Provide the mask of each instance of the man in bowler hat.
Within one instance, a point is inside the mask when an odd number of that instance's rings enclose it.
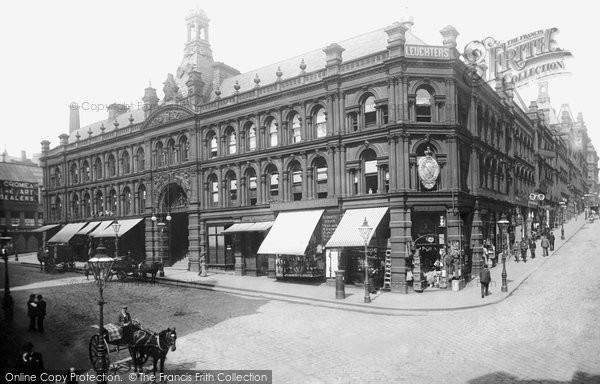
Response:
[[[485,264],[484,263],[484,267],[480,272],[480,277],[481,293],[481,297],[483,298],[488,295],[488,291],[490,280],[491,282],[491,277],[490,272],[487,265]]]

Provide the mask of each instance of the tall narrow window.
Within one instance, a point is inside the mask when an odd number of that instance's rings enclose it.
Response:
[[[218,142],[216,136],[217,135],[212,135],[210,139],[209,138],[210,153],[210,157],[212,158],[217,157],[218,153]]]
[[[255,127],[252,123],[247,130],[247,150],[252,151],[256,150],[257,146],[256,135],[256,129]]]
[[[319,138],[325,137],[327,135],[326,118],[325,112],[322,108],[317,112],[316,116],[316,120],[315,124],[316,126],[316,137]]]
[[[365,100],[363,108],[364,116],[365,127],[369,127],[375,125],[377,121],[376,110],[375,99],[372,95]]]
[[[218,182],[215,176],[211,181],[210,185],[211,187],[211,202],[213,205],[217,205],[219,201],[219,193]]]
[[[249,198],[250,204],[252,206],[257,204],[257,179],[256,175],[254,175],[249,177],[249,194],[250,200]]]
[[[276,147],[278,144],[278,127],[276,121],[272,119],[268,127],[269,142],[269,146],[272,147]]]
[[[378,192],[378,185],[377,164],[376,155],[374,151],[369,149],[363,155],[364,184],[365,188],[364,193],[369,194],[373,194]]]
[[[291,176],[291,187],[293,199],[294,201],[298,201],[302,199],[302,188],[303,180],[302,169],[300,164],[296,163],[290,168]]]
[[[235,132],[233,129],[230,129],[227,134],[228,152],[231,155],[235,154],[237,149],[237,140]]]
[[[145,152],[143,148],[139,148],[137,151],[137,171],[144,171],[145,169]]]
[[[316,185],[316,197],[319,199],[328,197],[328,186],[327,184],[328,180],[328,176],[327,174],[328,170],[326,161],[321,157],[320,157],[315,160],[314,165],[315,170],[316,168],[316,179],[315,177]]]
[[[432,122],[431,104],[432,106],[431,95],[426,89],[422,88],[417,90],[416,97],[416,118],[417,122]]]
[[[232,203],[237,201],[237,181],[235,178],[229,180],[229,192],[230,202],[232,202]]]
[[[301,142],[302,138],[301,131],[301,123],[298,115],[297,114],[293,116],[292,123],[292,127],[293,143],[296,143]]]
[[[123,172],[125,174],[129,174],[131,171],[130,157],[128,152],[126,151],[125,150],[122,156]]]

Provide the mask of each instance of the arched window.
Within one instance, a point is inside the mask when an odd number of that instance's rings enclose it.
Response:
[[[182,136],[179,141],[179,145],[181,153],[181,157],[180,161],[188,161],[189,159],[189,147],[188,140],[186,136]]]
[[[123,174],[127,174],[131,173],[131,163],[130,156],[128,152],[129,151],[124,151],[122,155],[122,162],[123,170]]]
[[[238,200],[238,194],[237,179],[235,173],[232,171],[228,171],[225,177],[227,190],[228,206],[232,206],[236,204]]]
[[[79,179],[78,175],[79,173],[76,162],[71,165],[70,172],[71,183],[76,184],[80,181],[77,179]]]
[[[116,176],[116,161],[114,155],[110,154],[108,160],[108,170],[107,168],[108,173],[108,177],[112,177]]]
[[[166,148],[166,164],[175,164],[176,162],[176,155],[177,155],[175,147],[175,142],[172,138],[168,140]]]
[[[62,219],[62,202],[60,198],[60,197],[57,196],[55,199],[55,217],[57,221],[63,220]]]
[[[145,153],[144,149],[140,147],[137,151],[137,170],[138,172],[146,170],[145,169]]]
[[[103,167],[102,160],[99,158],[101,157],[97,157],[94,164],[95,179],[97,180],[103,178]]]
[[[377,121],[376,107],[375,100],[374,96],[369,96],[364,102],[363,107],[364,121],[365,127],[370,127],[376,125]]]
[[[129,215],[133,212],[131,212],[132,204],[132,196],[131,191],[129,187],[125,187],[123,191],[123,210],[122,214],[125,215]]]
[[[118,210],[118,200],[116,191],[113,188],[109,193],[109,199],[108,203],[107,208],[112,214],[117,214]]]
[[[315,121],[316,137],[319,138],[325,137],[327,134],[326,120],[326,116],[325,112],[323,108],[320,108],[316,114],[315,117]]]
[[[371,149],[365,150],[362,155],[362,166],[364,178],[364,186],[365,188],[364,193],[369,194],[373,194],[378,192],[378,172],[377,166],[376,153]]]
[[[94,212],[95,211],[97,215],[103,215],[104,213],[104,197],[102,192],[100,191],[96,192]]]
[[[54,186],[55,187],[60,187],[61,185],[61,178],[62,180],[60,169],[59,167],[55,167],[54,170],[54,179],[53,177],[54,182],[52,183]]]
[[[292,133],[292,143],[297,143],[302,141],[301,122],[298,114],[294,114],[291,121]]]
[[[218,142],[216,134],[212,131],[208,133],[207,138],[208,148],[209,158],[214,158],[218,156]]]
[[[246,147],[248,151],[252,151],[256,150],[257,146],[257,135],[256,128],[253,123],[249,123],[246,128],[246,135],[247,145]]]
[[[209,177],[208,182],[210,193],[210,205],[213,206],[217,206],[219,202],[219,188],[217,176],[213,174]]]
[[[313,164],[314,174],[315,190],[315,194],[318,199],[324,198],[328,198],[328,168],[326,160],[322,156],[315,159]]]
[[[226,132],[226,136],[228,153],[230,155],[236,154],[237,150],[237,138],[235,130],[231,127],[228,127]]]
[[[278,125],[275,120],[276,119],[271,119],[269,124],[268,125],[268,138],[269,147],[276,147],[278,144]]]
[[[256,205],[257,203],[257,177],[254,168],[251,167],[250,166],[246,172],[247,188],[247,200],[251,206]]]
[[[91,175],[91,171],[89,163],[86,159],[83,163],[81,175],[83,182],[87,182],[90,181]]]
[[[71,199],[70,211],[70,215],[73,220],[78,220],[79,218],[79,199],[77,194],[73,193]]]
[[[423,88],[419,88],[416,93],[416,122],[432,122],[432,97],[429,91]]]
[[[143,214],[145,210],[146,202],[146,190],[145,185],[141,184],[138,188],[138,214]]]
[[[156,144],[155,149],[155,162],[157,167],[162,167],[165,163],[164,164],[165,161],[164,156],[165,156],[162,142],[158,141]]]
[[[289,170],[290,174],[290,188],[292,195],[293,201],[297,201],[302,200],[303,177],[301,165],[296,161],[290,164]]]
[[[279,195],[279,174],[277,169],[275,165],[271,164],[267,167],[266,174],[269,191],[269,195],[272,200],[276,200]]]
[[[92,210],[91,199],[90,195],[87,191],[84,195],[83,206],[83,212],[84,218],[88,218],[92,216]]]

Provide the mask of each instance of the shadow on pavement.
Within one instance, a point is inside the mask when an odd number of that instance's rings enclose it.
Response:
[[[572,380],[567,381],[536,379],[521,379],[509,373],[503,372],[496,372],[485,375],[468,381],[469,384],[478,384],[501,383],[532,384],[565,384],[569,383],[578,384],[595,384],[600,383],[600,375],[592,375],[585,372],[578,371],[574,373]]]

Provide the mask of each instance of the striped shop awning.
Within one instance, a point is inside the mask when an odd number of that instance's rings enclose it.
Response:
[[[273,224],[272,220],[265,222],[256,222],[236,223],[231,226],[223,231],[224,234],[244,232],[250,232],[265,231],[271,228]]]
[[[352,247],[359,247],[364,246],[365,242],[361,236],[358,228],[362,226],[366,217],[369,226],[373,228],[367,241],[368,244],[376,231],[375,230],[388,210],[387,206],[378,208],[352,209],[346,210],[342,219],[325,247],[329,248]]]
[[[87,233],[88,236],[92,237],[96,237],[101,233],[111,224],[112,224],[113,220],[105,220],[107,221],[102,221],[95,229],[90,232]],[[114,238],[114,233],[113,236]]]
[[[87,223],[83,222],[81,223],[71,223],[67,224],[58,232],[54,236],[48,240],[48,243],[66,243]]]
[[[298,255],[304,255],[311,237],[324,211],[325,210],[311,210],[307,211],[280,212],[275,221],[270,231],[258,250],[257,254],[275,254]]]
[[[136,225],[144,219],[139,218],[133,219],[117,220],[120,225],[118,236],[119,238],[130,230]],[[110,237],[114,238],[116,234],[115,233],[111,223],[111,224],[107,226],[104,230],[94,236],[94,237],[103,238]]]
[[[35,229],[30,232],[34,232],[39,233],[41,232],[44,232],[48,230],[56,227],[60,225],[61,224],[51,224],[49,225],[45,225],[41,227]]]
[[[76,233],[76,235],[86,235],[95,229],[101,222],[100,221],[96,221],[94,222],[90,222]]]

